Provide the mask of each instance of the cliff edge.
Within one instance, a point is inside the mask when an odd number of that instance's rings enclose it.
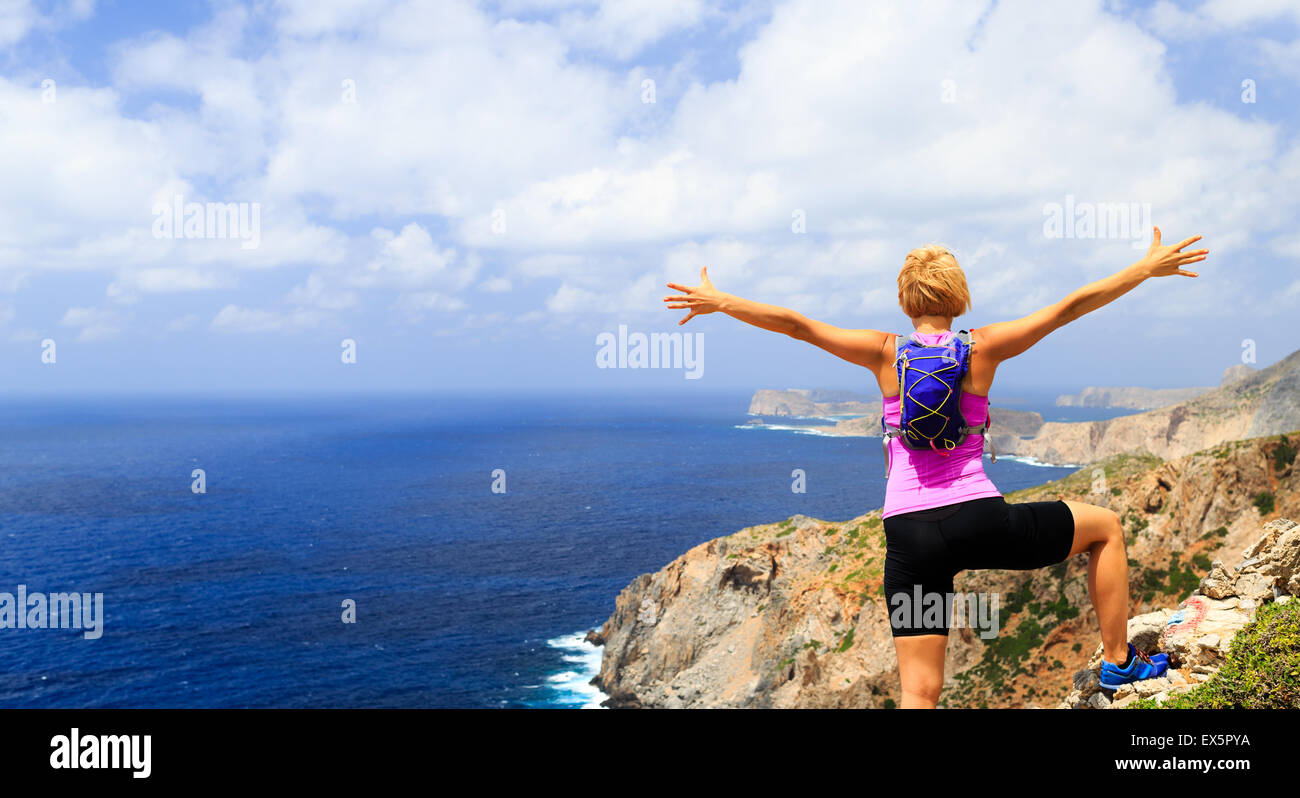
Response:
[[[606,707],[891,707],[899,697],[896,663],[883,597],[884,534],[879,509],[843,523],[797,515],[782,522],[755,526],[698,544],[656,572],[640,575],[621,591],[597,638],[603,641],[601,668],[593,683],[609,696]],[[1011,501],[1070,498],[1110,507],[1124,519],[1135,613],[1173,611],[1212,575],[1213,561],[1236,562],[1258,541],[1262,524],[1283,516],[1300,517],[1300,471],[1294,464],[1300,433],[1230,443],[1168,461],[1149,455],[1116,455],[1054,483],[1007,495]],[[1059,705],[1073,688],[1066,675],[1087,669],[1099,637],[1086,586],[1086,554],[1052,567],[1035,571],[967,571],[957,576],[956,591],[1001,595],[1000,634],[986,641],[969,627],[951,631],[942,706],[1034,707]]]

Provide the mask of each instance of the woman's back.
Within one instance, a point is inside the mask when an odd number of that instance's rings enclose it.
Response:
[[[891,463],[882,518],[898,514],[948,505],[977,498],[1002,495],[984,472],[982,455],[985,439],[980,435],[971,435],[951,452],[941,452],[909,449],[899,438],[886,439],[887,454]],[[959,406],[967,426],[978,426],[988,418],[988,398],[964,389]],[[885,422],[897,427],[900,422],[901,397],[897,394],[881,399]],[[950,330],[936,333],[912,333],[915,340],[928,345],[941,345],[953,334]]]

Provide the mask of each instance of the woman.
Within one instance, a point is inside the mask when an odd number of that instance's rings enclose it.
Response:
[[[1150,657],[1127,643],[1128,597],[1127,559],[1120,518],[1109,509],[1074,501],[1008,503],[983,472],[983,435],[972,435],[951,452],[911,450],[896,438],[888,442],[891,461],[883,517],[887,549],[884,579],[886,597],[911,596],[918,586],[923,594],[941,594],[951,601],[954,574],[969,568],[1033,569],[1053,565],[1086,550],[1089,555],[1087,586],[1099,623],[1103,647],[1102,684],[1110,687],[1162,674],[1167,666],[1165,655]],[[1078,289],[1060,301],[1024,317],[971,330],[973,343],[960,406],[967,425],[977,427],[987,418],[988,396],[999,364],[1028,350],[1052,331],[1120,297],[1151,277],[1198,275],[1181,268],[1204,259],[1209,250],[1182,251],[1202,237],[1194,235],[1175,246],[1162,246],[1160,230],[1154,227],[1152,245],[1142,258],[1119,272]],[[663,298],[669,309],[689,309],[679,325],[698,315],[719,311],[752,325],[803,340],[872,371],[882,392],[885,421],[898,425],[900,405],[894,334],[870,329],[845,329],[809,319],[790,309],[751,301],[717,291],[702,267],[700,286],[667,285],[681,294]],[[952,254],[941,247],[927,246],[908,253],[898,279],[899,301],[921,343],[937,346],[951,337],[952,319],[968,311],[970,299],[965,277]],[[903,707],[935,708],[942,685],[949,616],[946,611],[940,623],[913,623],[909,613],[891,613],[890,619],[899,665]]]

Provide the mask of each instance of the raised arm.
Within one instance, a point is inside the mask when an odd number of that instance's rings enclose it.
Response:
[[[1176,275],[1194,277],[1199,276],[1180,267],[1204,260],[1208,250],[1181,251],[1186,247],[1200,239],[1200,235],[1191,237],[1174,246],[1162,246],[1160,229],[1154,227],[1151,247],[1142,258],[1119,272],[1078,289],[1060,301],[1019,319],[987,325],[975,331],[977,343],[986,355],[996,362],[1007,360],[1026,351],[1049,333],[1115,300],[1149,278]]]
[[[684,324],[695,316],[719,311],[746,323],[811,343],[847,361],[875,370],[888,358],[892,359],[892,335],[874,330],[841,328],[808,318],[788,308],[756,302],[718,291],[709,280],[706,267],[701,267],[701,285],[690,287],[670,282],[666,285],[682,294],[663,298],[668,309],[689,309],[688,314],[677,323]]]

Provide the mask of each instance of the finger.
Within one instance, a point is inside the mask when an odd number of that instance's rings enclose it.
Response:
[[[1176,250],[1179,250],[1202,238],[1202,235],[1197,235],[1186,239],[1173,248]]]
[[[702,265],[701,270],[701,279],[702,283],[708,283],[709,279],[707,273],[707,267]]]
[[[1161,234],[1160,230],[1157,226],[1153,226],[1153,233],[1152,246],[1159,246],[1161,241]]]
[[[1200,252],[1187,253],[1177,260],[1177,265],[1181,265],[1192,262],[1200,261],[1205,259],[1205,251],[1198,251]]]
[[[696,311],[693,308],[685,317],[678,322],[679,326],[684,324],[696,315],[697,315]]]
[[[666,286],[675,290],[680,291],[684,293],[690,293],[690,288],[679,284],[673,283],[667,283]]]
[[[1184,276],[1193,277],[1198,277],[1198,273],[1181,270],[1177,270],[1176,274]]]
[[[668,309],[685,309],[693,307],[693,306],[689,304],[680,303],[678,304],[671,304],[664,306]]]

